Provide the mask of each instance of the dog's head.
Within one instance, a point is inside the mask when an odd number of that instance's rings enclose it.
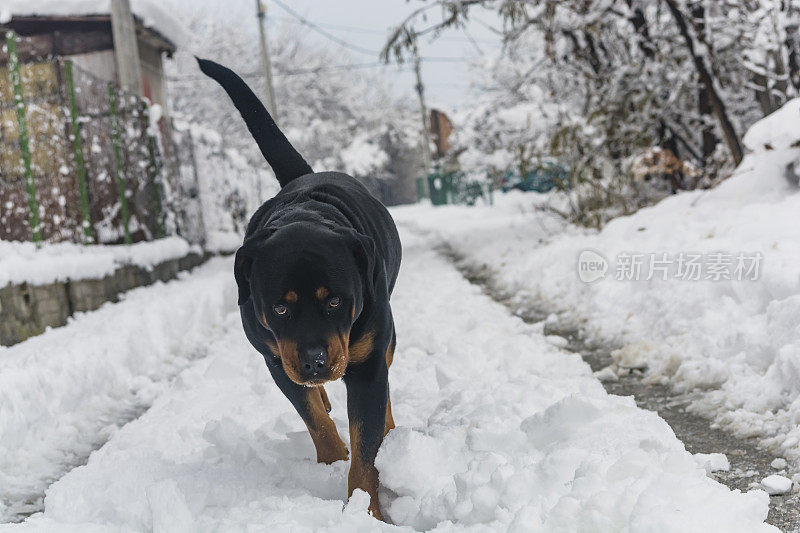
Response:
[[[360,314],[373,289],[374,259],[374,242],[351,229],[341,230],[304,222],[296,222],[280,227],[263,229],[250,236],[236,253],[235,274],[239,295],[239,305],[252,305],[259,323],[273,334],[277,343],[269,349],[280,358],[284,369],[291,380],[302,385],[317,385],[342,377],[349,361],[349,344],[351,327]]]

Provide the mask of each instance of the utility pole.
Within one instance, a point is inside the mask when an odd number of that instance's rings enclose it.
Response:
[[[271,71],[271,65],[266,37],[265,23],[266,15],[266,8],[262,0],[255,0],[256,2],[260,39],[260,43],[262,60],[262,65],[264,72],[265,95],[266,97],[264,104],[272,117],[277,123],[276,107]]]
[[[138,96],[142,96],[142,89],[141,70],[135,26],[129,0],[111,0],[111,9],[112,32],[118,79],[120,86],[125,92]]]
[[[413,43],[414,66],[414,70],[416,78],[416,84],[415,88],[418,95],[422,122],[422,137],[423,159],[424,171],[425,175],[423,181],[425,190],[429,195],[427,176],[431,169],[430,132],[428,117],[428,113],[424,98],[424,88],[421,76],[421,71],[420,66],[421,60],[418,53],[416,42]]]

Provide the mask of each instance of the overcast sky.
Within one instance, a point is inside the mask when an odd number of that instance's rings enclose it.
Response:
[[[295,26],[305,37],[328,48],[342,50],[342,64],[378,63],[377,53],[382,47],[390,30],[413,11],[427,3],[419,1],[393,0],[280,0],[298,15],[353,46],[346,47],[304,25],[273,0],[264,0],[267,6],[268,30],[275,30],[281,25]],[[455,29],[446,31],[436,40],[423,39],[420,43],[420,55],[439,60],[423,61],[423,79],[429,104],[450,112],[457,107],[468,106],[471,100],[469,62],[484,55],[495,56],[500,48],[500,38],[486,26],[499,27],[499,22],[493,13],[476,10],[465,30]],[[245,21],[252,17],[252,30],[256,36],[255,0],[229,0],[225,2],[206,0],[191,0],[192,8],[209,12],[208,16],[236,18]],[[397,66],[369,67],[372,71],[381,73],[395,94],[413,97],[414,78],[408,63],[399,71]],[[436,7],[429,10],[431,22],[440,19],[441,11]],[[185,2],[190,0],[171,0],[175,2]],[[363,53],[352,48],[364,49]]]

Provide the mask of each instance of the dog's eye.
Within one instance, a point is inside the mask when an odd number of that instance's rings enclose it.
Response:
[[[329,301],[329,307],[334,308],[339,306],[342,300],[338,297],[332,297]]]
[[[288,312],[286,311],[288,310],[286,306],[281,304],[273,305],[273,309],[276,314],[280,315],[284,315]]]

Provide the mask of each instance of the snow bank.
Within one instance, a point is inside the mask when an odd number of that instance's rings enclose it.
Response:
[[[222,253],[227,254],[235,252],[241,245],[243,241],[243,235],[236,232],[214,231],[208,233],[205,245],[204,247],[206,251],[213,253]]]
[[[128,245],[97,245],[87,246],[71,243],[48,243],[38,246],[32,242],[0,241],[0,288],[9,284],[28,283],[39,285],[52,283],[58,281],[100,278],[112,273],[122,265],[130,264],[149,269],[165,261],[180,258],[192,251],[200,251],[190,246],[184,239],[177,237],[170,237],[162,239]]]
[[[613,220],[599,233],[564,227],[542,213],[534,213],[532,206],[545,200],[537,194],[500,197],[496,208],[451,207],[437,211],[414,207],[393,210],[397,219],[435,232],[475,263],[487,264],[497,270],[499,279],[522,302],[537,302],[562,311],[593,333],[624,345],[614,356],[627,366],[647,366],[648,379],[673,385],[678,391],[701,391],[691,409],[714,418],[723,427],[741,436],[757,436],[796,465],[800,459],[800,244],[800,189],[791,186],[785,177],[786,165],[800,156],[800,100],[794,100],[752,127],[745,141],[755,151],[747,155],[732,177],[713,190],[681,193],[630,216]],[[738,253],[762,257],[756,279],[705,279],[718,251],[735,261]],[[585,249],[598,253],[608,269],[603,279],[584,284],[578,277],[578,257]],[[695,281],[676,277],[676,258],[682,253],[704,254],[703,280]],[[645,261],[639,281],[616,279],[624,257],[640,253]],[[665,281],[657,271],[648,282],[647,261],[666,253],[673,263]]]
[[[82,15],[107,15],[111,13],[111,0],[4,0],[2,8],[3,18],[9,19],[14,16],[59,16]],[[179,47],[187,43],[189,39],[188,31],[184,25],[167,11],[155,3],[149,0],[131,0],[131,9],[134,15],[140,19],[144,27],[153,29]]]
[[[180,280],[131,291],[125,294],[121,303],[105,305],[97,311],[76,316],[67,326],[53,330],[9,348],[0,347],[0,508],[0,522],[36,508],[41,502],[36,499],[52,481],[83,459],[122,424],[148,406],[167,386],[167,381],[191,361],[205,354],[208,337],[230,326],[224,319],[235,306],[235,290],[227,260],[217,259],[189,275],[182,274]]]
[[[542,325],[525,325],[472,286],[430,249],[432,242],[403,232],[405,263],[392,301],[398,330],[398,345],[390,375],[393,410],[398,427],[390,433],[378,456],[384,511],[397,526],[377,522],[367,514],[368,497],[359,492],[346,504],[347,463],[316,464],[313,445],[301,421],[270,378],[261,357],[248,344],[238,327],[205,335],[208,356],[183,370],[143,416],[119,430],[87,463],[64,476],[47,491],[45,510],[10,531],[236,531],[357,532],[434,530],[438,532],[492,531],[545,532],[657,532],[719,531],[749,533],[777,531],[761,522],[766,517],[768,496],[761,490],[741,495],[710,479],[658,415],[638,409],[630,398],[608,396],[578,355],[561,351],[542,334]],[[347,440],[346,400],[342,383],[327,386],[339,432]],[[239,322],[234,312],[224,322]]]

